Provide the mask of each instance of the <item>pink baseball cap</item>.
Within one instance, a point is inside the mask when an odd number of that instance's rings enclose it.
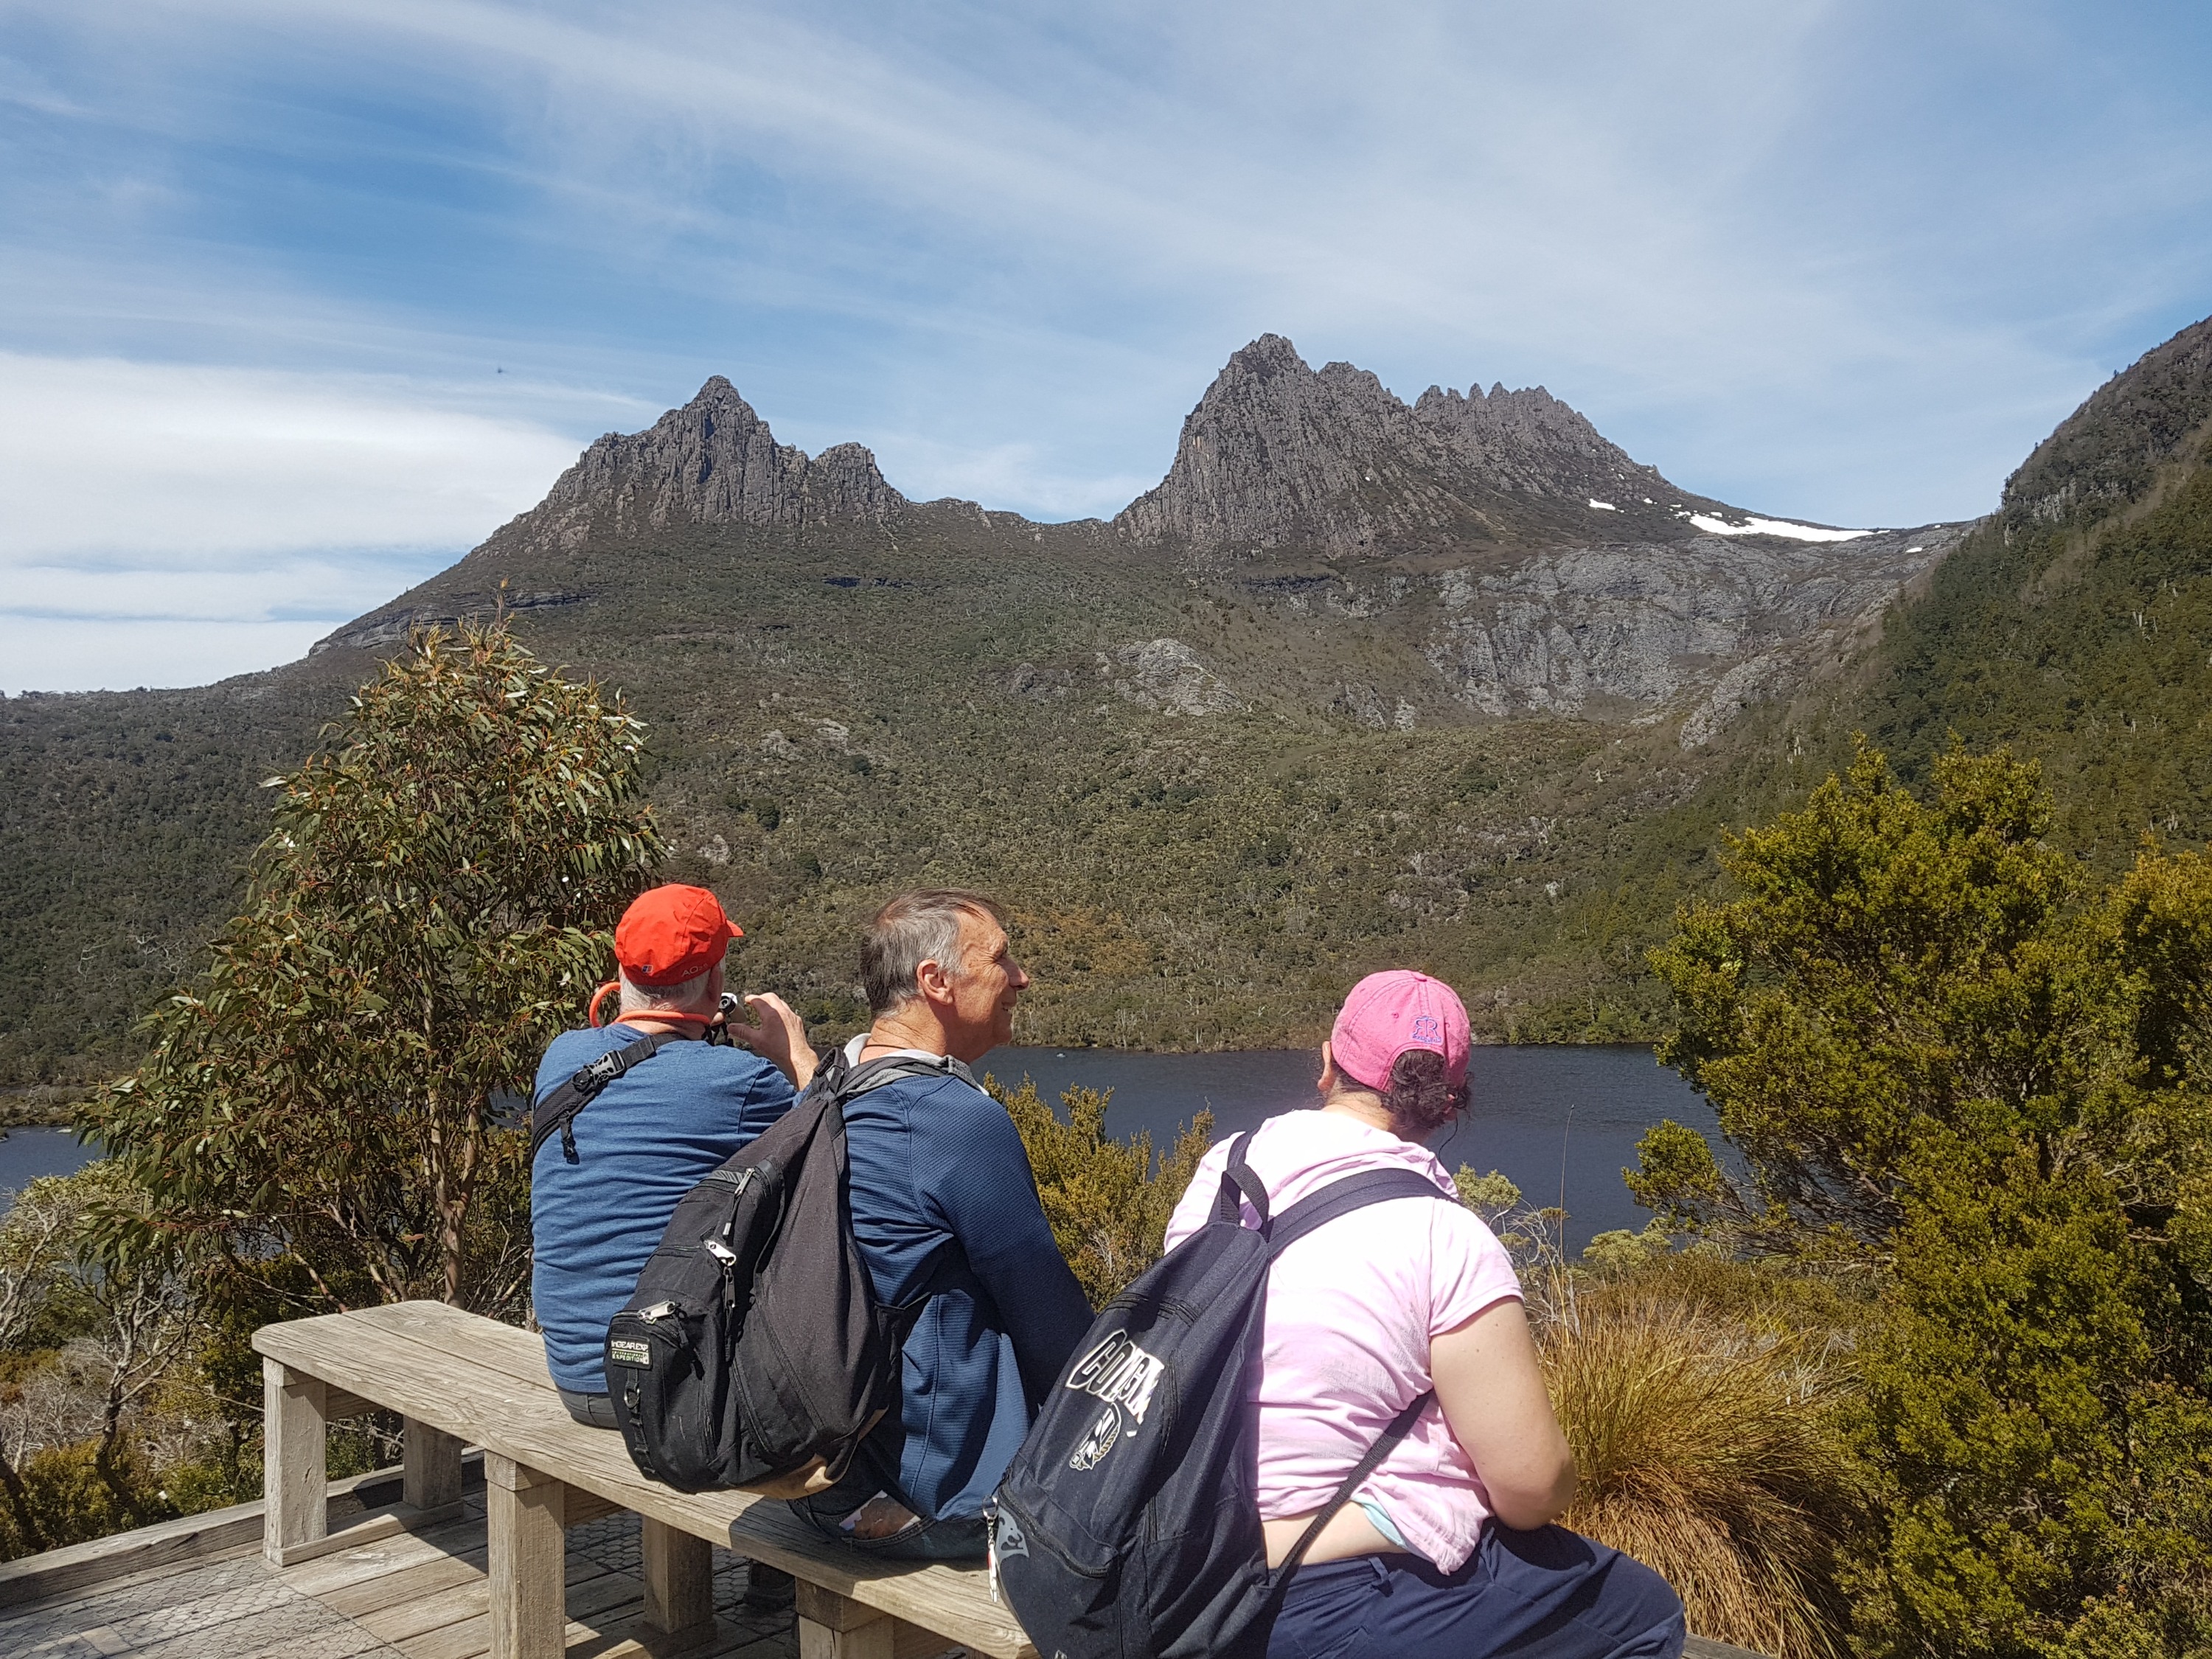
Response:
[[[1461,998],[1444,982],[1412,970],[1390,970],[1367,975],[1352,988],[1337,1018],[1329,1041],[1338,1069],[1356,1082],[1377,1091],[1386,1089],[1397,1059],[1410,1050],[1429,1050],[1443,1057],[1449,1082],[1455,1088],[1465,1083],[1471,1045],[1471,1025]]]

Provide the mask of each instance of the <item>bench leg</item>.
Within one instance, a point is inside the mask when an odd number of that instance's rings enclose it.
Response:
[[[462,1441],[416,1419],[406,1419],[404,1425],[403,1500],[419,1511],[441,1510],[459,1504],[462,1493]]]
[[[877,1609],[868,1607],[802,1579],[797,1584],[796,1613],[800,1659],[893,1659],[896,1620]]]
[[[272,1565],[282,1566],[302,1547],[319,1542],[327,1536],[328,1519],[326,1469],[326,1390],[324,1382],[293,1370],[274,1358],[264,1357],[264,1555]]]
[[[565,1486],[556,1479],[487,1450],[485,1459],[491,1659],[563,1659],[566,1628],[563,1520]]]
[[[665,1634],[684,1632],[710,1623],[714,1617],[712,1546],[708,1540],[647,1516],[641,1529],[641,1567],[644,1619],[648,1627]]]

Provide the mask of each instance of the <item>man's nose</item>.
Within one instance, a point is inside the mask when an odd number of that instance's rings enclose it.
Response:
[[[1011,988],[1018,991],[1026,988],[1030,981],[1030,977],[1024,968],[1017,963],[1009,963]]]

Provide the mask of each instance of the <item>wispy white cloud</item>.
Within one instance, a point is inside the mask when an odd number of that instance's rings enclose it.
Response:
[[[442,406],[440,389],[365,377],[0,353],[0,689],[71,690],[143,684],[171,684],[262,665],[271,645],[288,653],[447,562],[501,521],[532,504],[576,452],[573,441],[538,425]]]
[[[149,434],[130,500],[89,512],[29,501],[25,556],[53,564],[133,548],[170,573],[269,559],[272,587],[332,594],[369,550],[466,546],[540,492],[580,442],[604,427],[636,428],[714,372],[728,374],[787,442],[872,441],[896,486],[1054,517],[1112,511],[1165,469],[1178,422],[1227,352],[1264,329],[1291,334],[1310,361],[1350,357],[1410,397],[1431,381],[1545,383],[1685,486],[1793,520],[1891,524],[1977,512],[2034,440],[2106,374],[2212,303],[2212,107],[2201,94],[2206,18],[2177,0],[2096,20],[2052,0],[1973,0],[1937,9],[1826,0],[1563,0],[1553,6],[1236,0],[1201,8],[1131,0],[1046,13],[990,0],[836,7],[648,0],[161,0],[89,9],[27,0],[0,21],[0,88],[28,164],[0,172],[0,337],[29,358],[77,363],[0,406],[0,423],[120,435],[88,391],[103,373],[177,387],[183,358],[274,379],[191,393],[208,425]],[[61,434],[39,453],[74,489],[104,468],[70,459]],[[106,578],[85,577],[77,603],[107,605]]]
[[[439,407],[434,393],[399,384],[267,370],[0,354],[0,430],[9,434],[0,489],[0,561],[19,566],[67,556],[190,562],[197,568],[305,550],[464,548],[541,497],[552,477],[575,457],[574,442],[541,427]]]

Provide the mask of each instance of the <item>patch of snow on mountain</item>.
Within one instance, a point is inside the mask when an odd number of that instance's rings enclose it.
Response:
[[[1619,510],[1613,504],[1598,500],[1591,497],[1588,503],[1590,508],[1598,510],[1613,511]]]
[[[1765,534],[1807,542],[1829,543],[1847,541],[1875,533],[1870,530],[1825,528],[1751,516],[1743,526],[1731,525],[1706,514],[1689,514],[1687,521],[1705,533],[1725,536]]]

